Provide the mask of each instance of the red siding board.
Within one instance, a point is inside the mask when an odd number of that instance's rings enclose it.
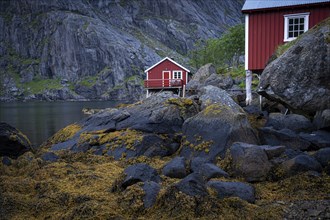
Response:
[[[261,11],[253,12],[249,14],[249,40],[248,45],[249,49],[248,54],[249,59],[248,68],[253,71],[258,71],[264,69],[267,62],[278,46],[284,43],[284,15],[289,14],[303,13],[308,12],[310,13],[309,20],[309,28],[311,28],[321,21],[329,17],[330,17],[330,4],[318,6],[310,6],[303,8],[298,8],[292,9],[288,8],[280,9],[274,9],[274,11]]]

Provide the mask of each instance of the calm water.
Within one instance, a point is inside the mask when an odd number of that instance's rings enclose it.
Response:
[[[109,101],[91,101],[87,102],[24,102],[4,103],[0,103],[0,121],[5,122],[17,128],[27,135],[34,146],[38,146],[39,145],[50,137],[60,129],[66,126],[82,119],[87,116],[82,113],[82,108],[106,108],[113,107],[119,102]]]

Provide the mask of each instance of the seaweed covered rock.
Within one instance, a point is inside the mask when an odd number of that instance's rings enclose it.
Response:
[[[261,181],[265,180],[272,166],[267,155],[265,151],[262,146],[248,144],[244,143],[235,143],[231,146],[230,151],[231,163],[231,171],[234,176],[239,176],[244,177],[246,181],[250,182]]]
[[[234,142],[240,141],[254,144],[258,144],[258,139],[254,131],[250,125],[245,113],[237,104],[232,101],[232,105],[220,102],[208,105],[207,107],[196,115],[186,120],[183,126],[183,131],[184,139],[182,142],[182,149],[180,155],[187,158],[200,157],[204,157],[209,161],[213,161],[218,156],[224,157],[226,151],[231,145]]]
[[[31,149],[31,144],[27,137],[18,130],[15,128],[6,123],[2,122],[0,122],[0,156],[8,156],[14,158],[15,158]]]
[[[252,186],[245,183],[239,182],[229,182],[213,181],[214,180],[207,182],[207,186],[215,190],[217,194],[217,197],[221,199],[228,197],[238,197],[251,203],[255,203],[255,190]]]
[[[330,108],[330,89],[329,85],[330,81],[329,68],[330,57],[329,52],[329,28],[330,20],[329,18],[317,26],[311,29],[303,35],[281,56],[269,64],[265,69],[261,75],[259,86],[260,94],[269,99],[277,101],[285,105],[295,112],[300,112],[306,114],[314,114],[318,111]]]

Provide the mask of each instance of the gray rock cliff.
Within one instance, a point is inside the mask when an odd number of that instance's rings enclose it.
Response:
[[[183,63],[187,62],[186,56],[197,40],[218,37],[230,26],[241,22],[241,15],[240,11],[243,1],[221,0],[193,1],[183,0],[177,1],[163,0],[147,1],[101,0],[97,1],[77,0],[58,0],[54,1],[40,0],[14,1],[2,0],[0,10],[0,96],[2,100],[21,99],[117,99],[136,100],[140,98],[143,93],[142,81],[144,76],[143,70],[155,63],[165,56],[170,56]]]

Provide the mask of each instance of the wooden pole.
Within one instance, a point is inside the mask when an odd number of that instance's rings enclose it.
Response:
[[[252,85],[252,71],[248,70],[246,70],[246,105],[250,105],[252,102],[252,93],[251,89]]]

